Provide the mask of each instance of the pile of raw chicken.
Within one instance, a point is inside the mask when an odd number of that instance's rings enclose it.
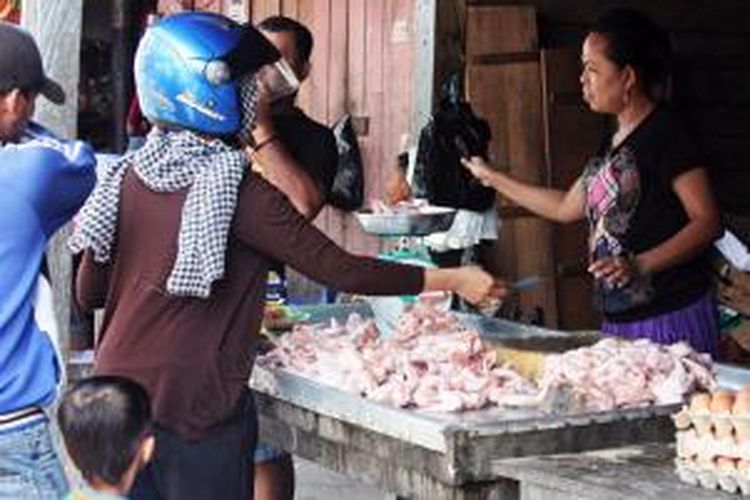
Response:
[[[375,199],[370,202],[372,212],[376,214],[389,215],[394,215],[399,214],[410,215],[422,213],[429,210],[429,205],[426,200],[416,199],[412,199],[404,200],[391,204],[379,199]]]
[[[522,407],[539,407],[558,390],[574,397],[578,408],[600,411],[639,406],[653,403],[662,404],[678,402],[695,390],[712,388],[715,383],[709,358],[698,354],[683,344],[665,347],[645,341],[630,342],[606,339],[590,347],[582,348],[547,357],[540,381],[527,380],[496,356],[496,351],[482,342],[478,332],[465,326],[454,313],[419,304],[404,314],[391,337],[382,339],[373,322],[353,313],[343,325],[333,319],[328,323],[296,326],[293,331],[277,339],[275,348],[257,360],[261,366],[288,371],[330,386],[357,393],[369,399],[400,407],[409,407],[441,412],[451,412],[484,408],[491,405]]]

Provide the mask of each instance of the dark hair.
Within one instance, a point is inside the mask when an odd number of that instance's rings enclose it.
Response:
[[[313,38],[312,34],[308,28],[296,20],[283,16],[272,16],[265,19],[258,24],[257,28],[263,31],[274,33],[291,33],[294,37],[296,50],[298,55],[303,63],[308,62],[312,53],[313,43]]]
[[[660,28],[652,21],[640,12],[629,9],[613,9],[602,14],[590,28],[590,32],[601,34],[608,40],[607,57],[620,67],[631,66],[635,71],[641,83],[641,89],[650,97],[656,101],[663,100],[668,89],[672,71],[672,51],[668,33]]]
[[[151,410],[148,394],[141,386],[132,380],[115,376],[96,376],[79,381],[65,394],[58,410],[58,421],[69,455],[86,480],[90,481],[95,477],[111,485],[118,485],[133,461],[143,439],[151,434]]]

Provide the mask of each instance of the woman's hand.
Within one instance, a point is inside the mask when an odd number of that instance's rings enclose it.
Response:
[[[491,168],[489,164],[480,157],[476,156],[473,156],[469,159],[462,158],[461,163],[470,171],[472,175],[480,181],[482,185],[489,187],[495,188],[495,183],[494,181],[498,174],[496,171]]]
[[[589,266],[588,271],[597,279],[602,279],[610,286],[614,288],[623,288],[627,286],[639,275],[643,273],[636,257],[631,256],[624,256],[608,257],[597,260]]]

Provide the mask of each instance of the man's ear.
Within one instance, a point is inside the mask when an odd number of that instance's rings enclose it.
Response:
[[[141,458],[144,465],[148,463],[152,460],[155,450],[156,443],[153,434],[144,439],[141,445]]]
[[[625,73],[625,86],[627,90],[632,91],[636,89],[638,85],[638,75],[634,69],[631,65],[627,65],[624,69]]]

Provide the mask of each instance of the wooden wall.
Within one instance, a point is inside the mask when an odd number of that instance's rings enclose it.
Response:
[[[750,140],[750,94],[746,90],[750,82],[750,1],[741,0],[468,0],[470,5],[524,5],[536,7],[538,13],[540,42],[543,48],[557,48],[581,44],[587,25],[604,9],[617,6],[636,8],[648,14],[659,24],[670,31],[679,58],[675,86],[675,101],[685,113],[686,121],[694,130],[705,152],[720,204],[725,212],[750,216],[750,197],[747,190],[750,185],[750,169],[746,166],[747,160],[746,146]]]

